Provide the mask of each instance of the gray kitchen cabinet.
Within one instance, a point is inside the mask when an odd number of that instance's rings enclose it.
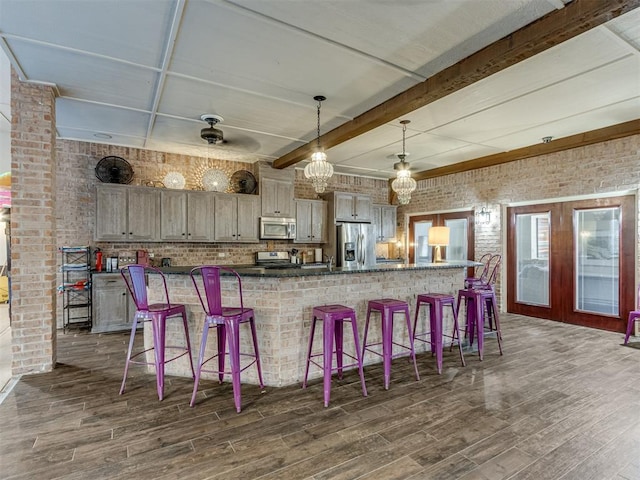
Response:
[[[96,197],[96,222],[95,239],[99,241],[159,241],[160,200],[159,190],[154,188],[133,187],[118,185],[98,185]]]
[[[215,196],[214,240],[220,242],[259,243],[259,230],[258,225],[261,209],[260,197],[256,195],[240,194],[223,194]]]
[[[372,223],[376,233],[376,242],[388,242],[393,240],[396,236],[397,207],[393,205],[372,205],[372,215],[373,219]]]
[[[372,222],[371,203],[371,197],[368,195],[343,192],[333,192],[330,201],[333,205],[333,213],[336,222]]]
[[[296,237],[293,243],[325,243],[327,240],[327,228],[326,224],[327,208],[327,202],[319,200],[296,199]]]
[[[293,181],[267,178],[263,178],[260,183],[261,187],[261,213],[263,217],[269,217],[292,218],[295,216],[294,189]]]
[[[294,218],[296,210],[294,194],[295,171],[292,169],[274,169],[269,165],[259,164],[259,182],[260,187],[259,191],[261,199],[261,216],[266,217]]]
[[[160,195],[160,209],[161,213],[160,232],[160,239],[166,241],[203,242],[213,241],[214,203],[215,195],[208,192],[194,192],[163,190]]]
[[[120,331],[131,329],[133,318],[136,308],[134,303],[120,274],[116,273],[111,274],[106,273],[92,275],[92,284],[93,322],[92,329],[92,333],[98,333]]]

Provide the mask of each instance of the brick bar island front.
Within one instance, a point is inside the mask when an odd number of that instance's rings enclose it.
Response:
[[[367,302],[372,299],[389,298],[404,300],[409,303],[413,322],[417,294],[434,292],[456,295],[463,284],[466,268],[478,265],[473,262],[452,262],[420,265],[383,265],[360,269],[299,269],[267,270],[255,267],[235,267],[242,279],[244,306],[254,308],[264,382],[268,386],[280,387],[301,382],[303,378],[313,306],[329,304],[342,304],[356,309],[360,335],[362,339],[366,317]],[[163,268],[172,302],[186,304],[195,366],[201,337],[204,315],[189,275],[189,267]],[[223,280],[223,305],[238,306],[235,277],[225,276]],[[184,357],[166,365],[166,375],[190,376],[189,364]],[[162,302],[163,291],[160,276],[151,274],[149,278],[149,297],[152,302]],[[183,334],[178,322],[167,322],[167,345],[183,344]],[[401,343],[408,344],[405,322],[396,321],[394,337]],[[258,383],[255,368],[251,367],[242,374],[242,383]],[[250,351],[248,326],[241,327],[241,348]],[[369,339],[379,338],[380,322],[372,320],[369,333]],[[151,347],[151,326],[145,325],[145,346]],[[452,331],[452,318],[448,314],[445,318],[444,332]],[[365,364],[381,362],[381,358],[374,355],[366,355]],[[214,330],[210,330],[208,348],[214,349],[216,343]],[[353,351],[350,335],[345,335],[345,352]],[[319,378],[322,374],[321,370],[312,366],[309,378]],[[423,329],[427,326],[426,309],[422,309],[420,324]],[[322,333],[316,335],[314,346],[321,347]],[[416,345],[417,352],[424,352],[426,345],[420,341]]]

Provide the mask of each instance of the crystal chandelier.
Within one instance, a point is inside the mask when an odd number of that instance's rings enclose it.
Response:
[[[404,205],[408,204],[411,198],[411,193],[416,190],[417,182],[412,178],[409,170],[410,166],[409,162],[405,162],[406,155],[405,150],[405,145],[406,125],[411,122],[408,120],[403,120],[399,122],[403,125],[402,150],[402,154],[397,154],[400,161],[394,164],[394,168],[397,172],[397,178],[392,182],[391,187],[393,191],[397,194],[399,204]]]
[[[320,114],[321,102],[327,99],[323,96],[315,96],[314,99],[318,102],[317,111],[317,142],[316,151],[312,154],[310,163],[307,164],[304,170],[305,177],[310,179],[316,193],[324,193],[328,180],[333,174],[333,166],[327,161],[327,157],[320,144]]]

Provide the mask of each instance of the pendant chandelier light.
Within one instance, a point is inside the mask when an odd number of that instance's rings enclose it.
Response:
[[[307,164],[304,170],[305,178],[310,179],[316,193],[323,193],[327,185],[327,181],[333,174],[333,166],[327,161],[327,157],[320,144],[320,114],[321,102],[327,99],[323,96],[315,96],[314,99],[318,102],[317,111],[317,142],[316,151],[312,154],[310,163]]]
[[[399,122],[403,125],[402,148],[402,154],[397,154],[400,161],[394,164],[394,168],[397,172],[397,178],[392,182],[391,187],[393,191],[397,194],[399,204],[404,205],[408,204],[411,198],[411,193],[416,190],[417,182],[412,178],[409,170],[410,164],[404,160],[406,159],[405,147],[406,125],[411,122],[408,120],[403,120]]]

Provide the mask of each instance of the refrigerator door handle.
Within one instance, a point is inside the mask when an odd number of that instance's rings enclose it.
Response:
[[[365,249],[364,234],[361,233],[359,236],[359,251],[360,253],[359,266],[363,267],[365,264]]]

